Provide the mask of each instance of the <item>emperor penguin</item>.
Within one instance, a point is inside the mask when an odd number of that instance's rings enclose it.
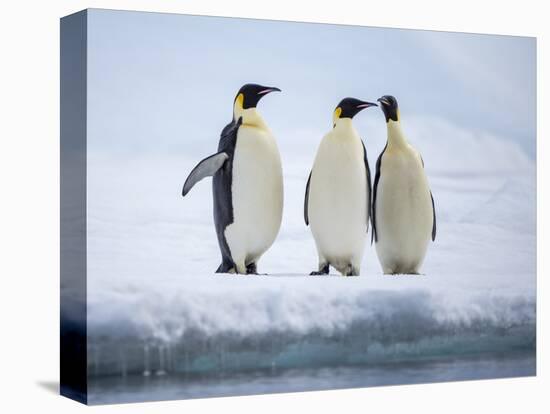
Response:
[[[421,155],[413,146],[408,143],[402,130],[398,105],[396,98],[388,94],[378,99],[386,120],[387,128],[387,144],[377,160],[373,192],[372,222],[373,226],[372,238],[375,242],[376,251],[384,273],[389,274],[419,274],[430,239],[435,242],[436,232],[436,217],[434,200],[430,188]]]
[[[208,176],[213,176],[213,194],[214,220],[222,261],[215,273],[257,274],[257,262],[273,243],[280,229],[283,209],[283,182],[281,161],[277,143],[272,133],[256,107],[261,98],[270,93],[281,89],[254,84],[244,84],[237,93],[233,103],[233,117],[230,123],[222,130],[217,152],[201,161],[190,173],[183,186],[182,195],[185,196],[198,181]]]
[[[353,117],[362,110],[378,104],[363,101],[353,98],[345,98],[337,106],[333,113],[333,127],[324,137],[320,143],[306,187],[304,207],[305,224],[310,226],[317,248],[319,259],[318,271],[312,271],[310,275],[324,275],[329,273],[329,267],[332,266],[345,276],[359,276],[364,247],[367,235],[371,204],[371,179],[366,149],[352,123]]]

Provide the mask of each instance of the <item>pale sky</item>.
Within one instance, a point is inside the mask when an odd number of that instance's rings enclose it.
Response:
[[[260,102],[259,108],[284,148],[296,144],[296,151],[314,151],[321,137],[330,127],[332,111],[341,98],[348,96],[374,101],[383,94],[392,94],[398,98],[403,119],[421,117],[442,120],[455,127],[475,133],[489,133],[501,139],[514,141],[532,158],[535,152],[536,78],[536,43],[534,38],[453,33],[223,18],[154,13],[110,11],[91,9],[88,16],[88,106],[89,150],[119,153],[186,153],[204,155],[215,151],[221,129],[231,118],[233,97],[241,85],[250,82],[280,87],[284,92],[271,95]],[[384,120],[382,112],[375,108],[355,121],[360,134],[374,124],[383,126]],[[450,137],[441,137],[442,144]]]

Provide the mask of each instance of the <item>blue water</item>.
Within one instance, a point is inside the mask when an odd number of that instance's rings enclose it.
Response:
[[[248,395],[272,393],[293,392],[410,384],[533,376],[537,374],[535,350],[498,355],[491,354],[483,356],[421,360],[410,362],[397,362],[364,365],[282,370],[276,368],[231,374],[226,372],[215,375],[196,375],[168,374],[152,371],[151,375],[109,376],[90,378],[88,400],[90,404],[106,404],[166,400]]]

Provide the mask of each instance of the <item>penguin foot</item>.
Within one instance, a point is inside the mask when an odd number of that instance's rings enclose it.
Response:
[[[253,262],[253,263],[248,264],[246,267],[246,274],[258,275],[259,274],[257,271],[257,264]]]
[[[320,264],[319,266],[319,270],[317,271],[313,271],[309,274],[313,276],[320,275],[328,275],[329,273],[329,264],[327,263],[325,264]]]
[[[346,268],[342,273],[343,276],[359,276],[359,269],[355,268],[354,266],[350,264]]]
[[[217,269],[215,273],[234,273],[236,272],[235,265],[231,262],[227,260],[223,260],[219,267]]]
[[[231,268],[224,271],[217,271],[213,273],[218,274],[226,274],[224,275],[233,274],[237,274],[237,272],[235,268]]]

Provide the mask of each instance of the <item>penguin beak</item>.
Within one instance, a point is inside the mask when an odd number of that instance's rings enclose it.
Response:
[[[375,103],[367,102],[362,102],[362,103],[356,106],[356,108],[360,110],[370,107],[375,106],[379,106]]]
[[[377,100],[377,101],[384,105],[389,106],[391,105],[389,101],[386,98],[382,97],[378,99]]]
[[[280,89],[276,87],[265,87],[265,88],[261,90],[256,94],[264,96],[269,93],[277,91],[277,92],[281,92],[281,89]]]

